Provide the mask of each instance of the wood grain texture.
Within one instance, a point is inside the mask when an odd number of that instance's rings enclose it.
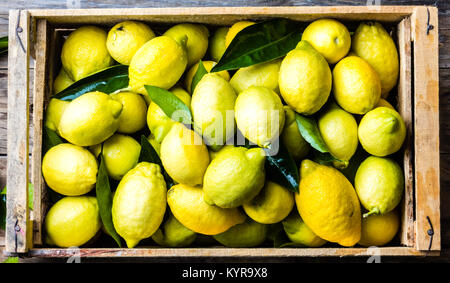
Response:
[[[7,166],[7,211],[6,232],[5,249],[9,252],[26,252],[28,249],[27,244],[29,212],[28,209],[28,174],[29,156],[28,141],[29,91],[28,86],[29,76],[28,72],[29,36],[29,31],[30,17],[28,11],[10,10],[10,19],[8,61],[9,76],[8,81],[8,109],[14,109],[14,111],[9,111],[7,116],[9,129],[15,129],[8,133],[7,142],[8,153]],[[16,24],[23,31],[16,37]],[[24,44],[20,44],[19,39]]]
[[[45,99],[50,93],[50,84],[46,83],[48,75],[48,63],[46,59],[49,55],[51,46],[50,43],[50,30],[46,20],[38,20],[37,24],[36,45],[35,59],[37,63],[34,75],[34,84],[33,107],[34,111],[33,116],[33,140],[34,144],[32,152],[32,170],[31,179],[34,186],[34,206],[33,213],[34,233],[33,240],[35,244],[42,244],[42,229],[43,216],[47,207],[42,202],[45,187],[43,177],[41,172],[42,164],[42,141],[44,110],[44,103]]]
[[[420,250],[440,250],[440,204],[439,142],[439,111],[438,38],[438,26],[437,9],[430,7],[417,7],[412,17],[412,36],[414,43],[414,104],[415,160],[416,208],[416,247]],[[430,245],[431,237],[427,232],[431,228],[428,220],[430,220],[435,231]],[[427,32],[427,21],[435,28]]]
[[[399,23],[397,32],[398,42],[398,49],[400,64],[400,75],[398,83],[398,106],[397,108],[405,123],[407,133],[403,147],[404,153],[403,164],[405,183],[404,196],[402,202],[400,238],[402,244],[410,247],[414,245],[414,190],[413,145],[413,117],[412,106],[411,83],[412,79],[411,74],[411,19],[408,17]]]
[[[109,257],[113,258],[116,257],[163,257],[231,257],[236,258],[243,257],[249,258],[266,257],[320,257],[366,256],[376,255],[383,256],[389,255],[392,256],[438,256],[441,252],[425,252],[419,251],[414,248],[402,247],[386,247],[366,249],[367,248],[270,248],[225,248],[221,247],[211,248],[179,248],[175,249],[169,248],[142,248],[128,249],[124,248],[108,249],[94,248],[73,250],[69,249],[57,249],[53,248],[34,249],[30,250],[29,256],[42,257],[71,257],[76,253],[83,257],[92,257],[96,258]]]

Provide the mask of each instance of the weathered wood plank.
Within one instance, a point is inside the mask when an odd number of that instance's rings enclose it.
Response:
[[[159,0],[139,0],[117,1],[104,0],[88,1],[81,0],[79,1],[69,1],[53,0],[37,1],[17,0],[15,1],[4,1],[0,3],[0,12],[4,12],[10,9],[26,9],[49,8],[56,9],[79,8],[130,8],[165,7],[177,7],[181,6],[198,7],[214,7],[237,6],[301,6],[320,5],[325,6],[348,5],[355,5],[364,6],[375,1],[369,2],[366,0],[324,0],[304,1],[282,0],[191,0],[187,1],[173,0],[157,1]],[[443,0],[439,1],[433,0],[382,0],[381,5],[435,5],[437,2],[439,9],[446,9],[450,8],[448,1]]]
[[[36,208],[33,212],[34,234],[34,244],[42,244],[42,235],[41,231],[44,212],[45,207],[42,202],[44,188],[44,182],[41,171],[42,155],[42,141],[44,110],[44,103],[46,95],[50,90],[49,84],[45,83],[48,75],[48,63],[46,59],[49,57],[50,49],[50,39],[49,35],[50,31],[46,20],[39,20],[37,23],[36,48],[36,52],[35,59],[37,63],[36,66],[34,80],[33,111],[33,141],[34,145],[32,151],[32,159],[31,163],[32,172],[31,179],[34,186],[34,207]]]
[[[111,25],[119,21],[130,20],[150,21],[154,23],[175,23],[180,21],[187,22],[196,22],[215,25],[223,25],[250,18],[256,20],[282,16],[288,18],[299,21],[311,21],[319,18],[328,17],[349,20],[399,21],[404,17],[412,13],[413,7],[409,6],[379,6],[370,10],[365,6],[344,6],[322,7],[314,6],[292,7],[246,7],[246,12],[242,13],[241,7],[205,7],[159,8],[138,8],[118,9],[80,9],[72,10],[68,9],[62,10],[28,10],[33,17],[40,18],[45,18],[51,23],[62,25],[70,25],[87,23]]]
[[[51,249],[47,248],[39,249],[31,249],[29,255],[37,257],[70,257],[76,255],[83,257],[92,257],[96,258],[109,257],[113,258],[118,257],[124,258],[129,257],[144,257],[148,258],[157,257],[161,258],[168,257],[231,257],[235,258],[244,257],[248,258],[269,257],[279,257],[283,258],[290,257],[313,257],[324,256],[341,257],[346,256],[350,257],[359,256],[364,256],[369,257],[373,255],[384,256],[422,256],[426,255],[431,256],[436,256],[440,253],[435,251],[428,253],[419,251],[414,248],[402,247],[360,248],[264,248],[225,248],[221,247],[205,248],[184,248],[172,249],[155,247],[157,248],[116,249],[84,248],[75,250],[73,249]]]
[[[8,128],[15,130],[8,133],[7,140],[8,155],[7,164],[7,209],[6,236],[5,247],[7,252],[26,252],[28,249],[27,244],[29,212],[28,207],[28,166],[29,162],[28,155],[29,151],[28,146],[28,126],[29,104],[28,98],[29,92],[28,86],[29,76],[28,72],[29,32],[30,16],[28,11],[10,10],[10,18],[8,62],[9,75],[8,80],[8,108],[15,111],[8,111]],[[22,29],[22,31],[17,38],[16,34],[16,25]]]
[[[404,153],[403,164],[404,170],[405,184],[404,197],[402,203],[401,220],[401,243],[410,247],[414,245],[414,195],[413,150],[413,135],[412,128],[413,122],[412,107],[411,84],[411,21],[409,17],[400,22],[397,30],[398,44],[398,48],[400,64],[400,75],[398,85],[398,110],[405,123],[407,133],[403,147]]]
[[[414,43],[414,106],[415,156],[416,212],[416,247],[420,250],[440,250],[440,209],[439,156],[439,112],[438,37],[438,29],[437,8],[417,7],[412,17],[412,35]],[[427,233],[430,228],[428,220],[432,223],[435,232],[430,248],[429,246],[431,238]],[[427,26],[428,16],[430,22],[435,28],[427,33]]]
[[[0,155],[7,155],[7,103],[8,103],[7,99],[8,95],[7,92],[8,86],[7,88],[8,74],[7,76],[8,70],[6,69],[0,69]],[[34,84],[34,80],[30,80],[30,86],[29,88],[30,94],[29,96],[31,102],[32,100],[32,91]],[[30,70],[30,75],[32,78],[34,74],[34,70]],[[32,137],[31,135],[29,140],[30,144],[30,148],[32,145]],[[30,112],[30,117],[32,116],[33,110],[31,107]],[[32,130],[33,125],[30,125]]]

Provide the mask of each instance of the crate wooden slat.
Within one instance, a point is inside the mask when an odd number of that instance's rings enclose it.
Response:
[[[431,228],[428,219],[429,219],[434,231],[430,250],[440,250],[440,197],[439,142],[439,97],[438,34],[438,26],[437,7],[417,7],[412,16],[412,36],[414,43],[414,101],[415,163],[416,203],[416,247],[420,250],[428,250],[431,238],[427,231]],[[434,26],[430,31],[427,26]]]
[[[42,222],[45,216],[45,185],[40,170],[42,139],[42,124],[43,114],[52,90],[52,82],[60,67],[59,56],[63,35],[82,24],[96,24],[108,26],[124,20],[140,20],[148,22],[155,26],[183,22],[196,22],[213,25],[229,25],[239,20],[248,19],[258,20],[274,17],[284,17],[299,21],[310,21],[320,18],[331,17],[347,21],[372,20],[382,21],[396,26],[400,64],[400,73],[398,85],[397,109],[404,119],[407,127],[407,139],[403,148],[403,165],[405,177],[405,193],[401,208],[402,222],[400,234],[400,245],[377,249],[369,248],[285,248],[281,249],[267,248],[233,249],[218,247],[206,247],[175,249],[152,247],[140,247],[133,249],[80,248],[77,252],[84,257],[205,257],[209,256],[222,257],[281,257],[304,256],[370,256],[375,252],[382,256],[413,256],[438,255],[440,247],[439,192],[439,174],[422,174],[433,169],[439,173],[439,143],[438,145],[439,131],[437,122],[438,112],[438,95],[437,74],[438,70],[437,21],[437,9],[430,7],[404,6],[345,6],[341,7],[233,7],[179,8],[112,9],[50,10],[31,10],[25,11],[31,16],[30,33],[35,34],[36,41],[32,44],[35,48],[36,70],[35,74],[33,132],[36,143],[33,149],[32,174],[36,197],[40,198],[40,203],[36,203],[32,215],[35,225],[34,243],[42,244]],[[71,257],[73,252],[67,249],[44,248],[25,245],[24,250],[30,248],[29,256],[46,257]],[[426,216],[432,221],[434,230],[433,241],[431,251],[427,251],[430,238],[427,234],[429,228]],[[23,214],[15,215],[7,221],[14,221],[19,217],[29,219],[26,208]],[[426,36],[426,24],[428,20],[428,12],[430,12],[430,22],[434,27]],[[18,187],[21,196],[26,192],[26,187]],[[13,233],[8,229],[7,241],[11,241]],[[14,244],[10,242],[8,252],[12,252]],[[18,153],[7,153],[18,159]],[[15,131],[8,131],[15,137]],[[430,119],[422,119],[427,115]]]
[[[29,37],[30,17],[28,11],[11,10],[9,20],[10,25],[9,32],[8,65],[9,74],[8,79],[8,113],[7,120],[9,132],[7,139],[8,158],[7,161],[7,213],[6,226],[5,249],[9,252],[17,252],[22,253],[28,250],[27,242],[29,214],[28,205],[28,167],[29,161],[28,156],[29,150],[28,148],[29,106],[28,96],[29,74],[28,66],[29,62]],[[16,28],[22,31],[16,35]]]
[[[33,106],[34,108],[33,123],[35,130],[33,134],[33,140],[35,145],[32,152],[32,162],[34,165],[32,171],[32,182],[34,185],[34,207],[33,212],[34,232],[34,244],[42,244],[42,235],[41,231],[42,223],[45,206],[42,202],[44,189],[44,182],[41,171],[42,156],[41,154],[42,136],[44,112],[44,100],[47,94],[49,93],[48,86],[51,85],[46,83],[48,68],[49,63],[41,63],[36,65],[35,69],[34,80],[35,82],[34,87]],[[41,62],[45,62],[45,59],[49,57],[50,41],[48,24],[46,20],[38,20],[37,25],[36,46],[35,53],[36,61]]]
[[[411,26],[410,17],[402,20],[398,25],[398,40],[400,71],[398,86],[398,104],[397,108],[405,123],[406,129],[406,136],[403,148],[404,152],[403,163],[405,183],[404,197],[402,201],[401,222],[401,243],[407,246],[414,246],[414,186],[413,150],[413,119],[411,85]]]
[[[256,19],[260,18],[275,17],[283,17],[301,21],[310,21],[320,18],[329,17],[346,20],[374,20],[386,22],[390,22],[399,21],[413,12],[414,6],[304,6],[300,7],[205,7],[161,8],[146,8],[112,9],[40,10],[28,10],[33,17],[40,18],[44,18],[53,23],[62,24],[83,24],[88,22],[94,24],[111,24],[119,21],[132,19],[137,20],[164,23],[179,23],[181,18],[183,22],[201,22],[219,25],[227,25],[231,23],[251,17]]]
[[[364,248],[234,248],[213,247],[209,248],[137,248],[133,249],[119,248],[100,249],[102,248],[63,249],[47,248],[30,250],[30,256],[47,257],[60,257],[64,258],[78,255],[82,257],[93,257],[97,258],[106,257],[177,257],[181,256],[186,257],[274,257],[324,256],[331,257],[356,256],[435,256],[440,254],[439,251],[434,251],[428,252],[409,247],[396,247]]]

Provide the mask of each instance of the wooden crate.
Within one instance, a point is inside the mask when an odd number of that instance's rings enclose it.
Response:
[[[5,241],[7,253],[27,253],[31,256],[48,257],[67,257],[73,255],[73,250],[53,248],[42,248],[42,224],[47,208],[45,204],[45,184],[41,173],[42,129],[43,114],[51,92],[52,82],[55,76],[61,43],[61,35],[83,24],[91,24],[109,26],[124,20],[140,20],[155,25],[163,25],[185,22],[195,22],[213,25],[229,25],[237,21],[248,19],[258,20],[279,17],[308,22],[319,18],[330,17],[345,21],[374,20],[395,25],[400,62],[400,74],[398,86],[398,103],[397,108],[404,119],[407,127],[407,136],[403,149],[405,191],[402,203],[402,218],[399,245],[394,247],[370,248],[248,248],[235,249],[219,247],[174,249],[151,247],[128,249],[83,248],[77,251],[81,256],[92,257],[249,257],[341,256],[368,256],[373,255],[406,256],[439,255],[441,246],[440,224],[439,139],[438,67],[438,11],[436,7],[416,6],[346,6],[342,7],[244,7],[194,8],[101,9],[63,10],[11,10],[9,20],[9,46],[8,103],[7,222]],[[33,101],[29,101],[29,61],[31,55],[35,60]],[[34,209],[29,211],[27,203],[28,199],[27,184],[29,177],[34,185]],[[29,135],[32,135],[34,144],[31,154],[31,176],[29,176]],[[28,118],[31,104],[33,109],[32,122]]]

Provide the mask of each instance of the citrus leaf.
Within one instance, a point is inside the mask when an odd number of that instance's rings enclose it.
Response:
[[[204,66],[203,62],[200,59],[199,64],[197,70],[192,80],[191,87],[191,94],[193,94],[195,89],[195,88],[200,81],[203,77],[204,75],[208,73],[208,72]]]
[[[112,220],[112,199],[113,201],[112,193],[110,188],[109,179],[104,160],[102,152],[100,155],[100,162],[96,186],[96,195],[98,203],[101,219],[105,229],[111,237],[115,240],[119,247],[122,247],[121,242],[121,238],[117,233],[114,227]]]
[[[151,100],[157,104],[163,111],[166,115],[177,122],[181,122],[185,124],[192,124],[192,116],[191,112],[186,104],[180,99],[169,91],[158,87],[153,86],[145,85],[146,90]]]
[[[168,175],[163,166],[160,158],[155,150],[148,140],[143,134],[141,137],[141,152],[139,158],[139,162],[144,162],[142,161],[153,163],[158,165],[161,167],[161,171],[164,177],[166,184],[168,188],[172,187],[175,184],[172,178]]]
[[[306,117],[296,113],[296,121],[300,132],[303,138],[315,149],[323,153],[330,152],[322,137],[318,128],[317,123],[315,119],[311,117]]]
[[[141,137],[141,150],[138,162],[143,162],[143,161],[157,164],[161,166],[162,166],[162,163],[157,153],[152,146],[148,140],[143,134]]]
[[[43,146],[43,150],[42,153],[44,154],[52,147],[64,142],[61,137],[58,136],[56,132],[44,126]]]
[[[212,68],[211,72],[216,72],[226,70],[236,69],[249,66],[256,64],[265,62],[285,56],[290,51],[295,48],[297,44],[301,39],[302,34],[299,23],[288,19],[272,19],[249,26],[238,32],[217,64]]]
[[[313,160],[318,163],[323,165],[334,166],[334,162],[338,162],[345,163],[345,161],[339,159],[334,157],[331,153],[327,152],[323,153],[318,151],[314,151],[313,154],[314,157]]]
[[[103,92],[108,94],[124,88],[128,87],[129,83],[128,70],[128,66],[124,65],[116,65],[95,73],[76,82],[60,92],[51,97],[68,101],[72,100],[88,92],[97,91]]]
[[[285,187],[289,190],[298,194],[299,190],[299,172],[296,164],[292,157],[282,143],[279,143],[279,149],[277,155],[272,155],[268,154],[266,157],[266,174],[268,178],[281,185]]]
[[[8,36],[4,36],[6,37],[1,37],[0,40],[0,55],[2,55],[2,54],[7,52],[8,50]]]

